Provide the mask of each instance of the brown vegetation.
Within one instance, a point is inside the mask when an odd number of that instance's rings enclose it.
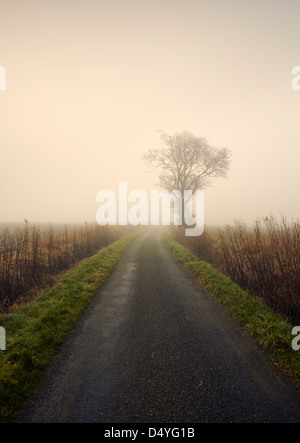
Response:
[[[184,237],[177,231],[177,238],[195,255],[201,260],[208,262],[227,275],[244,289],[256,296],[261,298],[277,312],[283,315],[295,324],[300,324],[300,221],[287,223],[285,217],[278,221],[272,215],[256,222],[252,229],[247,228],[244,223],[238,222],[233,226],[229,226],[217,233],[207,231],[200,237]]]
[[[76,226],[53,226],[41,227],[32,225],[25,221],[25,226],[13,226],[3,227],[0,231],[0,312],[5,310],[11,306],[19,299],[27,296],[34,289],[52,282],[54,276],[68,269],[81,260],[90,256],[125,234],[124,229],[106,226],[102,227],[95,224],[88,224]]]

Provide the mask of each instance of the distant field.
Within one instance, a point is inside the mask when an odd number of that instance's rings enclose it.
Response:
[[[248,228],[244,223],[238,222],[234,225],[219,230],[207,228],[201,237],[185,237],[178,228],[173,231],[175,238],[179,241],[201,260],[206,261],[228,276],[241,287],[257,297],[262,298],[275,312],[279,313],[296,325],[300,325],[300,221],[288,222],[283,218],[278,220],[271,216],[258,220],[252,228]]]

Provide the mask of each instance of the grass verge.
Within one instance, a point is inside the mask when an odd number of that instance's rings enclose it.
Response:
[[[291,335],[293,326],[281,316],[276,314],[260,300],[243,290],[229,278],[218,271],[206,262],[200,261],[180,244],[175,241],[166,234],[164,241],[174,256],[195,279],[199,285],[212,295],[218,299],[228,313],[239,322],[242,327],[261,345],[263,349],[269,353],[275,364],[287,373],[299,389],[300,387],[300,353],[293,350],[291,346],[292,339],[295,337]]]
[[[12,314],[0,315],[0,325],[5,328],[7,337],[7,350],[0,352],[0,422],[6,422],[13,421],[26,400],[34,391],[44,372],[69,334],[74,328],[79,319],[109,277],[125,251],[136,235],[131,235],[123,238],[102,250],[92,257],[84,260],[77,266],[60,277],[57,282],[52,288],[42,292],[36,299],[20,307]]]

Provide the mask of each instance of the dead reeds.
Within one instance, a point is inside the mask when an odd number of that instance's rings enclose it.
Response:
[[[89,224],[74,226],[36,226],[25,221],[24,226],[9,226],[0,230],[0,311],[4,311],[35,288],[50,283],[53,277],[70,268],[79,261],[92,255],[102,248],[124,235],[124,229],[106,226],[102,227],[96,224]]]
[[[247,227],[243,222],[236,222],[234,226],[228,226],[217,233],[205,232],[201,237],[185,237],[182,241],[187,248],[200,259],[208,262],[227,275],[244,289],[256,296],[261,298],[273,309],[287,318],[295,324],[300,324],[300,222],[288,222],[283,216],[279,221],[272,215],[256,222],[252,228]]]

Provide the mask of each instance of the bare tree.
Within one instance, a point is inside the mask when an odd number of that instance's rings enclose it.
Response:
[[[187,131],[171,135],[162,132],[161,136],[164,146],[162,149],[150,150],[144,155],[144,160],[150,165],[153,171],[159,167],[162,171],[159,177],[161,186],[168,191],[179,190],[183,194],[184,190],[191,190],[193,194],[199,189],[203,189],[209,186],[213,178],[220,177],[226,177],[229,168],[231,153],[227,148],[217,148],[210,145],[205,138],[197,137]]]

